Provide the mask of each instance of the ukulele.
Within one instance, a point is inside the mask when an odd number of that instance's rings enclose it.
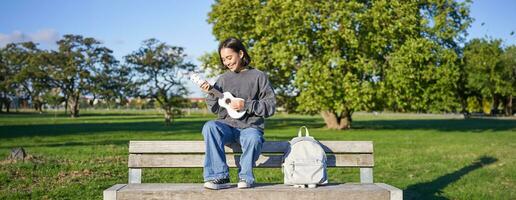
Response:
[[[244,116],[246,112],[244,111],[238,111],[232,108],[231,109],[230,103],[234,100],[243,100],[245,99],[234,97],[231,93],[227,92],[223,92],[223,93],[212,86],[210,85],[211,86],[208,92],[209,94],[213,94],[214,96],[218,98],[218,104],[222,107],[226,109],[230,117],[235,119],[239,119]],[[192,73],[189,77],[192,81],[200,87],[204,82],[207,82],[205,80],[201,79],[199,75],[195,73]]]

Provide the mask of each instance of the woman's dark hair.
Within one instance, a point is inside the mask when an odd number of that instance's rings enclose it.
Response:
[[[251,61],[251,57],[248,54],[242,42],[239,40],[233,37],[229,37],[231,38],[228,38],[222,42],[220,44],[218,48],[219,58],[223,69],[224,68],[225,68],[220,52],[222,48],[229,48],[238,53],[241,51],[243,52],[242,64],[243,66],[247,66],[249,65]]]

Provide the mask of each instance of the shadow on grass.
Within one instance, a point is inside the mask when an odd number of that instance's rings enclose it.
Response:
[[[104,115],[92,115],[99,118],[79,118],[74,121],[64,123],[52,124],[50,120],[44,124],[4,125],[0,126],[0,138],[9,138],[39,136],[54,136],[84,134],[93,134],[105,132],[159,132],[189,134],[199,134],[204,124],[211,117],[187,117],[179,118],[169,126],[165,126],[160,117],[155,117],[147,115],[133,116],[126,118],[120,117],[116,114],[108,114]],[[414,120],[370,120],[364,121],[358,120],[354,121],[352,130],[428,130],[449,131],[472,132],[480,132],[488,130],[499,131],[516,129],[516,120],[476,119],[416,119]],[[296,129],[301,126],[307,126],[310,128],[324,128],[324,123],[322,119],[313,117],[301,118],[275,117],[266,120],[266,132],[275,137],[274,131],[282,129]]]
[[[324,128],[325,125],[322,119],[316,118],[270,118],[266,120],[266,130],[269,129],[279,129],[292,128],[297,129],[302,126],[307,126],[310,128]]]
[[[62,112],[45,112],[41,113],[35,112],[13,112],[7,113],[3,112],[5,113],[0,113],[0,119],[3,118],[24,118],[28,117],[45,118],[52,117],[69,118],[70,116],[69,114],[65,114]],[[140,113],[134,112],[122,112],[118,113],[114,112],[107,112],[105,113],[99,112],[97,113],[82,113],[81,112],[80,117],[103,116],[137,116],[146,115],[157,116],[161,116],[161,114],[148,112],[148,113],[144,112]]]
[[[420,130],[422,129],[427,130],[450,131],[464,131],[479,132],[489,130],[498,131],[516,129],[516,120],[488,119],[415,119],[413,120],[381,120],[359,121],[354,121],[352,125],[352,129],[380,129],[387,130],[391,129],[402,130],[411,130],[409,129]]]
[[[91,134],[107,132],[157,132],[182,133],[200,134],[203,126],[209,118],[195,117],[185,117],[175,121],[170,126],[165,126],[159,117],[154,118],[155,120],[150,116],[145,116],[126,118],[117,118],[111,115],[106,115],[101,117],[93,119],[78,118],[77,122],[54,124],[35,124],[13,125],[8,125],[0,126],[0,138],[13,138],[20,137],[43,136],[57,136],[68,135]],[[271,119],[267,121],[267,129],[277,129],[297,127],[307,124],[314,124],[313,120],[300,118],[294,119]],[[318,127],[325,125],[321,122],[316,122]],[[145,121],[137,121],[139,120],[147,120]]]
[[[451,173],[441,176],[436,179],[429,182],[420,183],[408,186],[404,191],[404,199],[436,199],[447,200],[448,198],[444,197],[443,194],[442,189],[446,188],[450,184],[458,180],[465,175],[473,171],[498,161],[499,160],[495,158],[490,156],[482,156],[471,164],[466,166]]]
[[[53,136],[72,135],[93,133],[112,132],[116,131],[119,132],[160,132],[183,133],[200,133],[200,132],[205,121],[200,120],[196,121],[186,121],[176,122],[169,126],[165,126],[163,122],[132,122],[110,123],[78,123],[56,124],[17,125],[0,126],[0,138],[9,138],[33,136]]]
[[[461,131],[480,132],[488,130],[498,131],[511,130],[516,129],[516,120],[494,119],[416,119],[412,120],[402,119],[394,119],[392,120],[354,120],[352,124],[352,130],[427,130],[450,131]],[[286,118],[274,118],[270,119],[267,119],[267,129],[298,128],[301,126],[307,126],[310,128],[324,128],[325,124],[321,118],[296,118],[292,119]]]
[[[24,144],[23,147],[65,147],[82,146],[86,146],[105,145],[126,146],[128,147],[129,141],[127,140],[103,140],[101,141],[80,142],[68,142],[60,143],[40,144],[34,143],[30,145]],[[13,148],[17,146],[15,145],[11,145],[3,148]]]

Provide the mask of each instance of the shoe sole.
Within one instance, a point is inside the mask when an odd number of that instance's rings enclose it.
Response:
[[[238,190],[239,189],[245,189],[252,188],[252,185],[246,185],[248,184],[244,185],[242,183],[242,186],[239,182],[237,185]]]
[[[224,184],[220,184],[214,185],[216,184],[210,185],[208,185],[204,184],[204,188],[212,190],[216,190],[229,188],[232,186],[228,183]]]

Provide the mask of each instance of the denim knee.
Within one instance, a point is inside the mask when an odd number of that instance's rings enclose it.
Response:
[[[244,143],[250,145],[259,145],[263,143],[263,139],[261,134],[248,134],[244,136],[242,134],[241,137],[241,143]]]
[[[202,134],[205,136],[207,135],[205,134],[212,133],[212,131],[209,131],[209,130],[217,128],[218,126],[217,122],[213,120],[210,121],[207,121],[204,125],[202,130]]]

